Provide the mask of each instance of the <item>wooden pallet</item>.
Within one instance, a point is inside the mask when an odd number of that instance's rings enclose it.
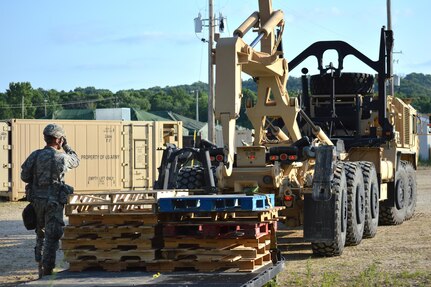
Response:
[[[162,245],[158,245],[158,241],[150,239],[132,239],[126,238],[124,239],[109,240],[103,239],[62,239],[61,243],[62,249],[65,252],[76,249],[105,250],[118,249],[137,250],[150,249],[155,248],[162,247]]]
[[[240,256],[230,257],[225,257],[219,260],[192,260],[188,259],[176,260],[158,260],[146,263],[146,269],[150,272],[166,272],[185,271],[208,272],[222,271],[227,269],[234,270],[241,272],[251,272],[264,266],[267,264],[272,264],[271,255],[269,252],[253,259],[239,259]]]
[[[171,249],[180,248],[192,248],[215,249],[225,249],[236,246],[240,245],[244,245],[246,247],[252,247],[258,249],[266,246],[270,246],[271,239],[270,235],[265,235],[255,239],[242,238],[240,239],[200,239],[193,237],[164,237],[164,244],[165,248]]]
[[[179,222],[183,221],[192,222],[198,222],[221,221],[253,221],[262,222],[273,221],[277,221],[284,218],[283,216],[279,216],[278,212],[286,207],[275,207],[270,209],[262,211],[238,211],[232,212],[228,211],[222,212],[184,212],[162,213],[159,214],[159,220],[162,222]]]
[[[163,225],[163,237],[188,236],[194,236],[198,238],[254,238],[266,235],[271,231],[271,224],[277,224],[277,222],[267,223],[269,222],[239,222],[234,221],[230,222],[184,223],[179,222],[165,223]]]
[[[111,272],[119,272],[133,269],[134,270],[146,271],[146,262],[134,261],[135,260],[129,261],[116,261],[108,260],[103,262],[97,261],[73,261],[69,262],[69,267],[68,271],[75,272],[80,272],[91,269],[92,270],[101,270]]]
[[[87,261],[92,261],[103,262],[109,260],[118,262],[123,261],[132,261],[143,262],[155,260],[156,250],[124,250],[112,249],[110,250],[68,250],[64,252],[64,256],[66,261],[70,262]]]
[[[75,214],[69,215],[69,225],[74,226],[85,226],[98,224],[105,225],[150,225],[152,226],[158,224],[158,216],[153,213],[136,213],[134,214]]]
[[[189,192],[173,190],[155,190],[151,191],[147,190],[138,191],[134,191],[97,192],[87,193],[77,193],[69,196],[65,211],[66,215],[79,214],[101,214],[124,213],[153,213],[157,211],[157,202],[159,198],[172,197],[187,196]]]
[[[208,258],[224,256],[239,256],[243,259],[253,259],[257,258],[261,254],[266,254],[269,250],[268,246],[264,246],[260,249],[251,247],[247,247],[243,245],[237,245],[222,249],[207,249],[197,248],[169,249],[165,248],[161,249],[160,253],[162,259],[179,260],[179,259],[192,258],[198,260],[201,258]]]
[[[133,225],[101,225],[98,224],[94,225],[90,225],[78,227],[76,226],[66,226],[64,229],[64,234],[63,239],[78,239],[82,238],[97,239],[97,238],[104,239],[119,239],[123,238],[134,239],[140,238],[141,239],[150,239],[156,236],[156,231],[154,226],[140,225],[139,226]]]

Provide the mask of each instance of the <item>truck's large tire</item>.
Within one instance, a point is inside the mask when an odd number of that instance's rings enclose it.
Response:
[[[374,77],[370,74],[358,73],[342,73],[340,77],[335,78],[335,94],[360,94],[364,95],[369,94],[373,92],[374,81]],[[316,95],[328,95],[332,93],[331,86],[331,82],[332,80],[330,74],[326,74],[322,75],[312,75],[310,78],[310,90],[311,94]]]
[[[403,165],[405,169],[407,177],[407,191],[406,200],[407,204],[406,209],[406,213],[405,220],[408,220],[412,218],[415,211],[417,199],[417,189],[416,172],[411,163],[409,162],[402,162]]]
[[[346,239],[347,223],[347,187],[346,178],[343,166],[343,164],[337,164],[335,172],[334,177],[331,183],[332,193],[335,198],[335,216],[336,220],[335,229],[335,239],[331,242],[311,242],[312,249],[314,254],[320,256],[337,256],[342,254],[345,244]]]
[[[371,238],[375,236],[377,232],[378,223],[379,217],[379,190],[377,174],[374,164],[370,162],[362,161],[360,164],[362,171],[364,181],[365,197],[365,214],[364,231],[363,238]]]
[[[178,173],[177,180],[177,188],[182,189],[200,189],[204,188],[205,181],[204,180],[204,171],[203,167],[199,166],[188,166],[180,169]]]
[[[196,166],[187,166],[180,169],[177,176],[177,188],[182,189],[204,189],[205,187],[204,168],[201,166],[194,165]],[[217,186],[217,179],[215,175],[215,169],[213,166],[212,171],[215,183]]]
[[[364,181],[361,168],[358,162],[346,162],[344,166],[345,166],[347,182],[348,204],[348,221],[347,228],[346,245],[358,245],[362,241],[364,229],[365,217],[365,196]]]
[[[394,192],[394,201],[384,200],[380,206],[379,219],[379,225],[397,225],[401,224],[405,220],[407,207],[406,201],[407,195],[407,185],[408,179],[406,171],[402,164],[401,164],[397,171],[395,175]]]

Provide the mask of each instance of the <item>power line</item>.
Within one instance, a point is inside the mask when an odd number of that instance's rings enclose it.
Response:
[[[69,102],[61,104],[62,103],[50,104],[46,105],[47,106],[52,107],[57,105],[66,106],[72,105],[89,103],[100,102],[111,100],[115,99],[115,97],[109,97],[111,98],[101,99],[87,100],[81,101]],[[21,105],[5,106],[0,106],[0,109],[22,109],[23,105],[19,104]],[[25,107],[37,107],[35,108],[41,107],[45,107],[45,104],[46,103],[40,103],[42,104],[34,105],[32,104],[28,105],[24,105],[24,106]]]

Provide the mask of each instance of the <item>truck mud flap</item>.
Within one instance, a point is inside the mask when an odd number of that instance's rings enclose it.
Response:
[[[314,170],[312,193],[312,198],[317,201],[327,201],[331,199],[331,181],[333,177],[334,170],[335,156],[335,146],[321,146],[316,148],[315,149],[316,157],[315,172]]]
[[[335,237],[336,220],[335,207],[335,196],[332,196],[330,200],[324,201],[317,201],[313,200],[312,196],[308,195],[304,199],[304,239],[307,241],[316,241],[320,242],[329,241],[333,241]]]

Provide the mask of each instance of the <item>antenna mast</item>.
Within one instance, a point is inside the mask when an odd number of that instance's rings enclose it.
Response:
[[[393,38],[392,36],[392,41],[387,45],[390,45],[389,50],[388,56],[389,72],[388,70],[389,76],[389,94],[394,97],[394,88],[393,67]],[[391,8],[391,0],[387,0],[387,29],[389,33],[393,33],[392,30]]]
[[[215,124],[214,113],[215,99],[214,94],[215,96],[214,83],[214,66],[212,60],[213,47],[214,37],[214,19],[213,4],[213,0],[209,0],[209,30],[208,53],[208,83],[209,87],[208,104],[208,141],[215,143]]]

